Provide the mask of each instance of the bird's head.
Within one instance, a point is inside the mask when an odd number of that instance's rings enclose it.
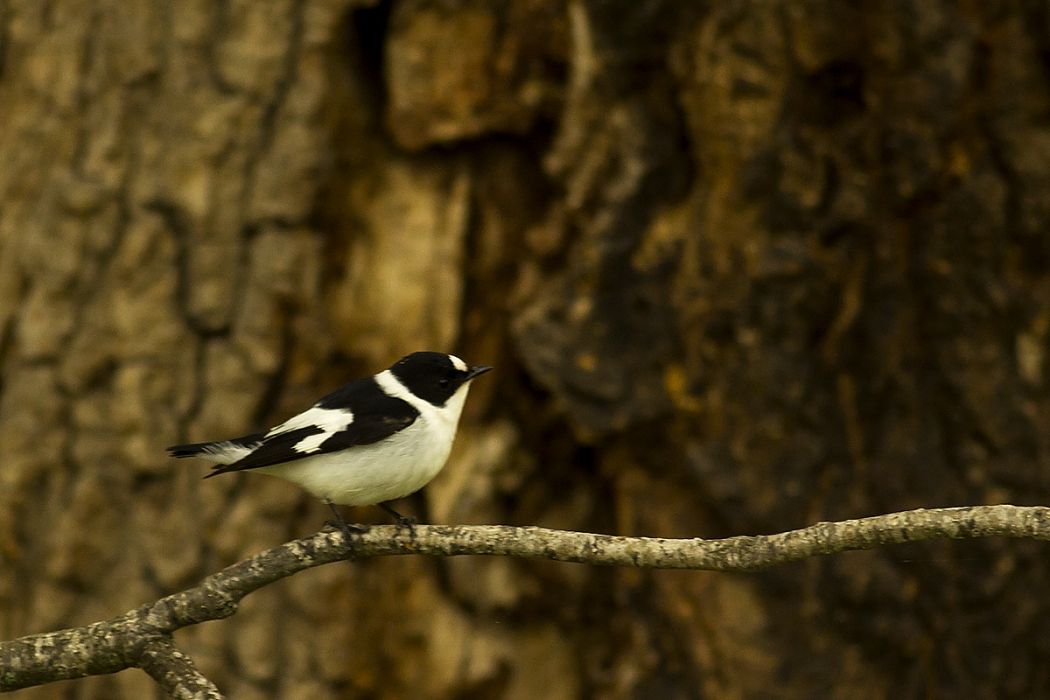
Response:
[[[461,391],[465,391],[471,381],[477,377],[491,370],[489,366],[469,366],[461,359],[453,355],[435,352],[416,352],[404,357],[389,368],[391,372],[412,393],[436,406],[444,406],[449,399]]]

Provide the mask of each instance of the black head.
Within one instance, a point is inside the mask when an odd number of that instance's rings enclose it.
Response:
[[[487,366],[470,367],[457,357],[437,352],[417,352],[402,358],[389,369],[402,384],[415,395],[436,406],[443,406],[450,397],[461,387],[476,377],[492,369]]]

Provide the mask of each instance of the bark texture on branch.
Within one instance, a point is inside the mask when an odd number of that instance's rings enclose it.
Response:
[[[222,696],[217,687],[201,674],[192,660],[176,647],[171,637],[166,635],[151,638],[143,646],[139,654],[136,665],[150,675],[168,697],[174,700],[221,700]]]
[[[394,526],[377,526],[355,538],[349,551],[343,533],[329,530],[270,549],[208,577],[201,584],[110,620],[79,628],[37,635],[0,644],[0,692],[137,666],[147,671],[172,698],[220,698],[218,691],[173,643],[170,636],[176,630],[205,621],[225,618],[235,613],[243,597],[264,586],[308,568],[345,559],[358,561],[377,556],[416,554],[440,556],[499,555],[608,566],[725,571],[750,571],[820,555],[924,540],[1002,537],[1050,541],[1050,508],[1000,505],[910,511],[839,522],[825,522],[793,531],[763,536],[739,536],[720,540],[629,537],[506,526],[416,526],[411,533]]]

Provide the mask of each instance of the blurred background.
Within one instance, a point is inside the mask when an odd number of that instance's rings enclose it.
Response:
[[[294,486],[257,474],[201,481],[207,465],[166,459],[166,444],[231,436],[276,423],[347,380],[377,371],[411,350],[443,350],[498,369],[473,387],[451,464],[424,492],[397,505],[427,522],[532,524],[618,534],[682,537],[772,533],[813,523],[920,507],[999,503],[1046,504],[1050,495],[1050,269],[1050,4],[1043,2],[692,0],[223,0],[8,0],[0,4],[0,639],[91,622],[176,591],[243,557],[320,528],[328,511]],[[623,570],[505,559],[389,558],[313,569],[251,595],[234,618],[182,630],[175,639],[232,698],[724,698],[1035,697],[1050,694],[1046,545],[991,540],[913,545],[811,560],[749,575]],[[146,698],[157,692],[145,673],[130,671],[15,693],[14,698]],[[386,522],[375,508],[350,512],[357,521]]]

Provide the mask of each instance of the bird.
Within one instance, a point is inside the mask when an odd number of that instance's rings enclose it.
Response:
[[[368,527],[347,525],[336,505],[379,505],[401,526],[413,527],[415,519],[401,515],[387,503],[415,492],[431,481],[446,465],[472,381],[493,368],[485,365],[470,366],[454,355],[428,351],[411,353],[374,376],[357,379],[324,396],[310,407],[267,431],[224,440],[168,446],[168,455],[178,458],[198,457],[215,464],[205,478],[232,472],[253,471],[279,477],[296,484],[320,499],[331,509],[348,542],[352,531],[362,532]]]

